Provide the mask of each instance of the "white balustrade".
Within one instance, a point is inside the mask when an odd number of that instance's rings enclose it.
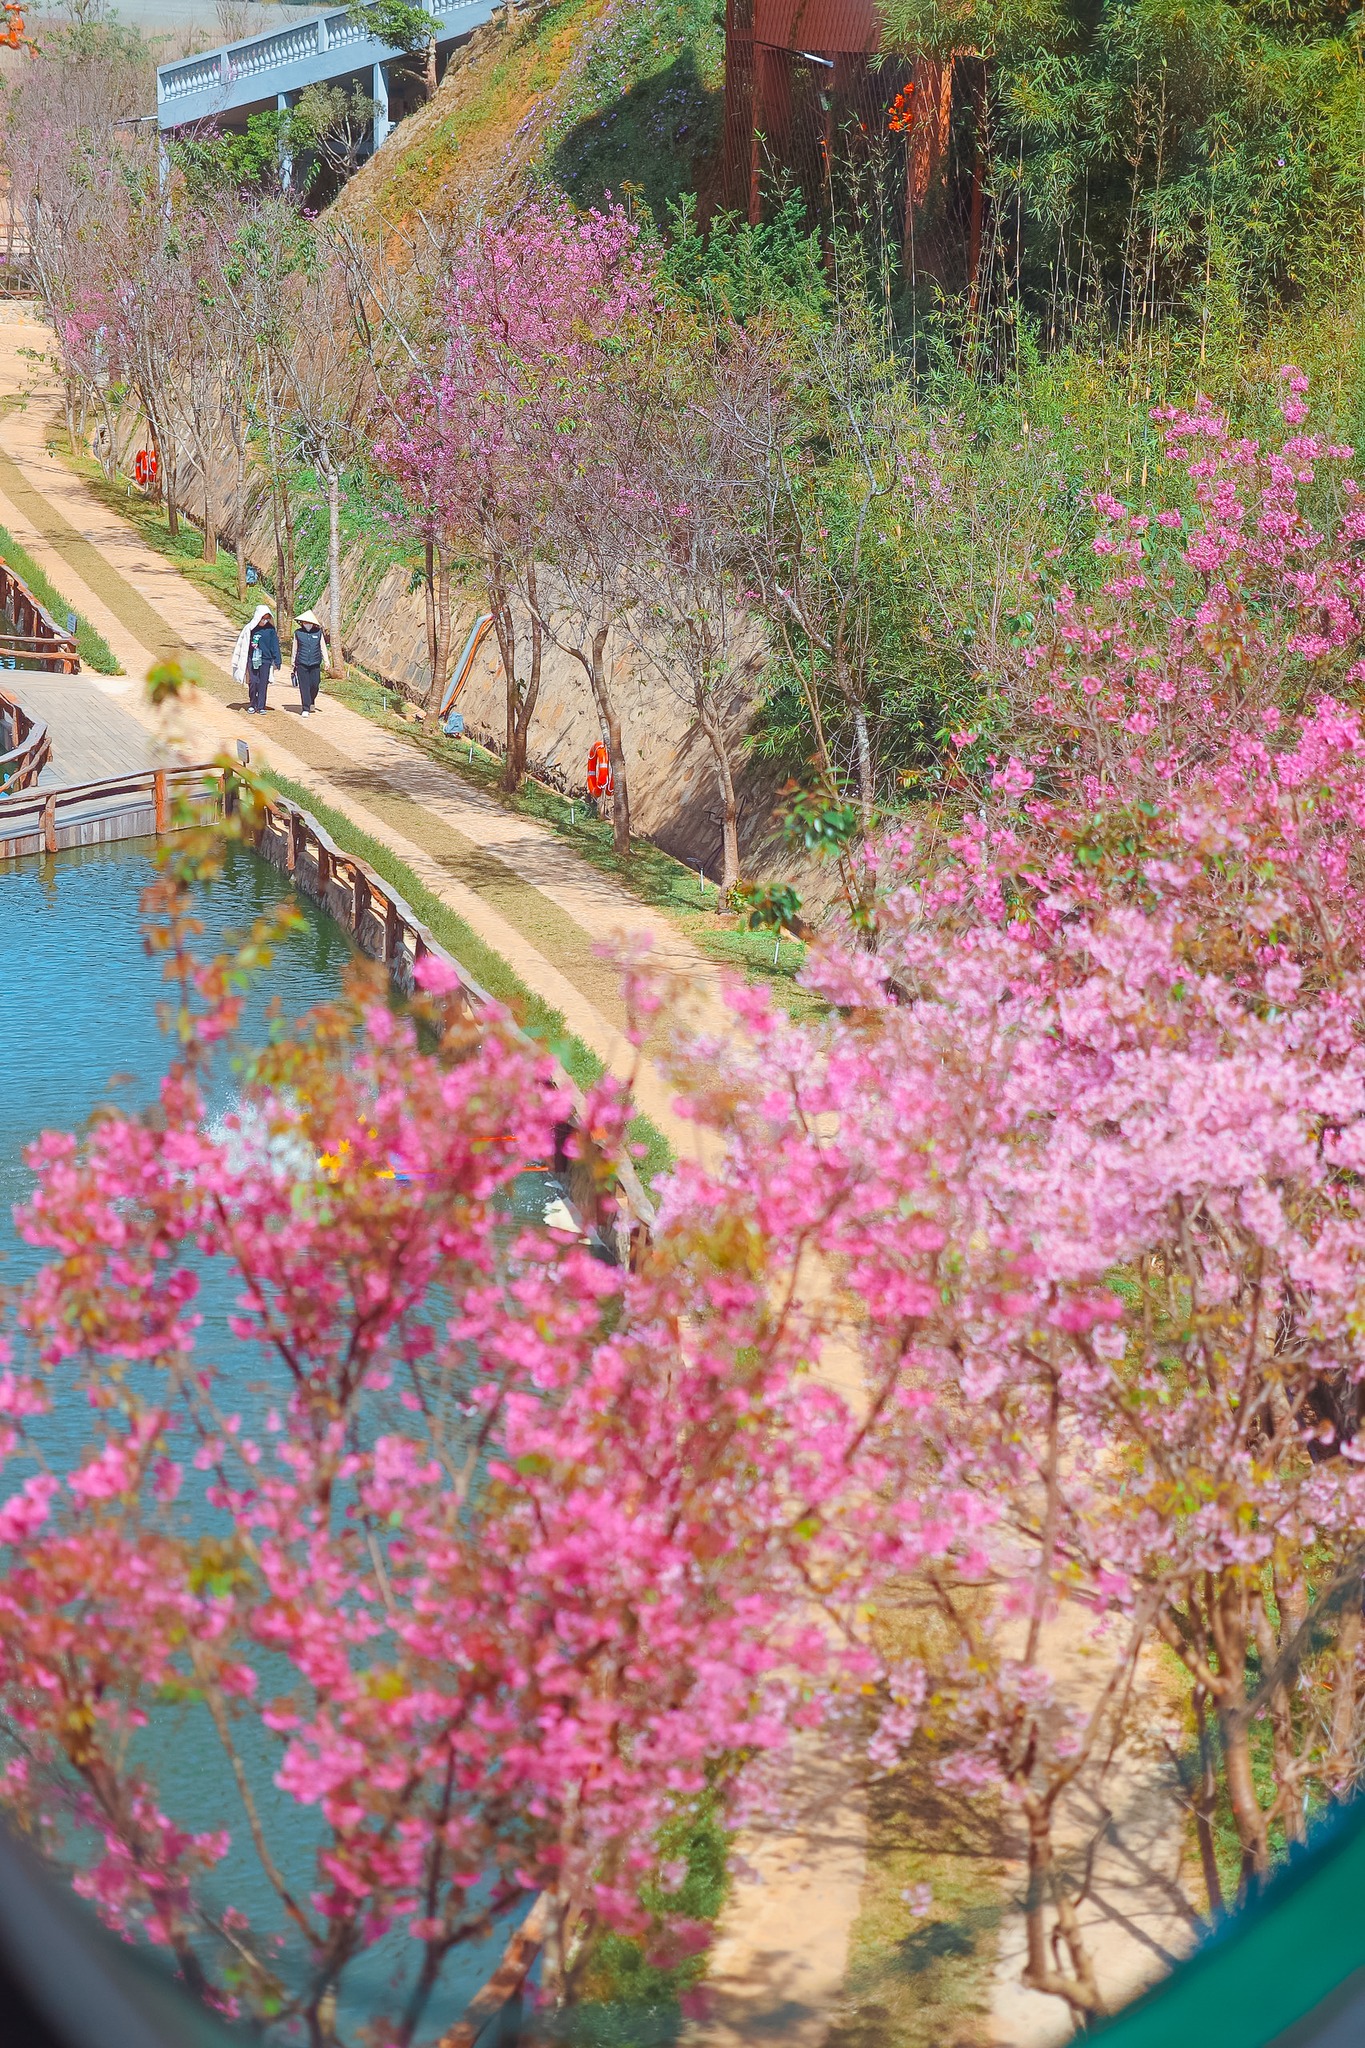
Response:
[[[158,100],[162,105],[209,94],[235,105],[248,104],[258,96],[249,89],[249,82],[262,80],[261,99],[268,99],[276,88],[263,84],[269,75],[301,65],[316,66],[314,77],[344,76],[348,69],[367,69],[371,62],[384,60],[386,48],[362,21],[343,9],[276,31],[244,39],[203,55],[158,69]],[[496,0],[436,0],[431,9],[439,38],[461,34],[492,17]],[[343,54],[354,49],[357,62],[348,67]]]

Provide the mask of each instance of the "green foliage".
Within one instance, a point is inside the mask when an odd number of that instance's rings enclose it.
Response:
[[[270,109],[249,115],[244,134],[228,130],[215,133],[207,130],[169,138],[166,147],[173,163],[181,170],[193,195],[202,199],[216,193],[255,193],[280,190],[294,124],[291,111]]]
[[[736,905],[746,913],[748,927],[752,930],[769,930],[779,933],[786,929],[799,931],[802,927],[800,894],[789,883],[738,885],[731,893]]]
[[[360,0],[348,8],[349,18],[363,27],[366,32],[391,48],[409,55],[424,54],[434,37],[435,32],[432,13],[410,0]]]
[[[17,543],[4,527],[0,527],[0,557],[22,580],[59,627],[65,628],[67,618],[72,609],[27,550]],[[107,675],[120,673],[119,664],[108,644],[95,628],[78,615],[75,635],[79,654],[85,666]]]
[[[1198,315],[1218,268],[1235,275],[1243,303],[1263,308],[1281,297],[1329,288],[1360,235],[1360,140],[1365,113],[1360,17],[1335,0],[1002,0],[885,0],[888,41],[906,52],[976,51],[988,60],[989,179],[1002,236],[998,277],[1018,276],[1027,302],[1044,314],[1050,334],[1098,318],[1133,330],[1174,309]],[[1009,248],[1019,215],[1025,228],[1022,252]]]
[[[673,2042],[680,2026],[679,1998],[705,1975],[704,1956],[672,1963],[645,1943],[611,1933],[600,1936],[593,1947],[580,1998],[565,2017],[565,2038],[583,2048],[645,2048],[645,2044]],[[691,1811],[680,1814],[659,1832],[659,1872],[676,1862],[686,1864],[686,1875],[676,1890],[666,1890],[659,1874],[641,1889],[642,1904],[653,1914],[670,1913],[703,1923],[715,1922],[727,1893],[727,1836],[717,1817],[715,1798],[707,1793]]]
[[[723,11],[714,0],[609,0],[598,22],[588,28],[554,95],[536,151],[540,174],[558,185],[581,205],[599,204],[607,192],[632,195],[663,229],[669,209],[694,187],[695,168],[718,144],[723,98]]]
[[[857,805],[832,800],[823,794],[794,788],[789,794],[782,822],[783,837],[792,849],[823,856],[838,855],[850,846],[857,836],[861,825],[861,815]]]
[[[377,105],[358,85],[348,93],[343,87],[321,83],[305,88],[291,114],[289,137],[291,148],[300,155],[316,158],[313,172],[321,165],[343,180],[353,174],[368,152]]]
[[[801,201],[789,194],[768,220],[754,226],[730,211],[716,214],[705,229],[700,226],[695,197],[689,193],[669,210],[669,233],[662,264],[664,280],[683,298],[714,317],[732,319],[744,326],[761,316],[777,316],[788,322],[817,325],[829,318],[831,297],[820,235],[809,228]]]

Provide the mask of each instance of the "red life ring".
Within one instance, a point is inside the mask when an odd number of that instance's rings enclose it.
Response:
[[[598,741],[589,749],[587,772],[587,785],[589,793],[595,798],[610,794],[613,788],[613,775],[608,750],[604,742]]]

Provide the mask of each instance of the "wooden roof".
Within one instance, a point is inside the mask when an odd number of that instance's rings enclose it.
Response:
[[[759,43],[825,55],[870,53],[878,47],[880,25],[874,0],[754,0],[754,39]]]

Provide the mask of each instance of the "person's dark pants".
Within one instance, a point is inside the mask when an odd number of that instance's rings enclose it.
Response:
[[[321,665],[311,666],[300,664],[296,671],[302,711],[311,711],[316,701],[320,687]]]
[[[248,675],[251,710],[263,713],[267,707],[267,694],[270,676],[270,670],[264,667],[258,670],[249,667]]]

